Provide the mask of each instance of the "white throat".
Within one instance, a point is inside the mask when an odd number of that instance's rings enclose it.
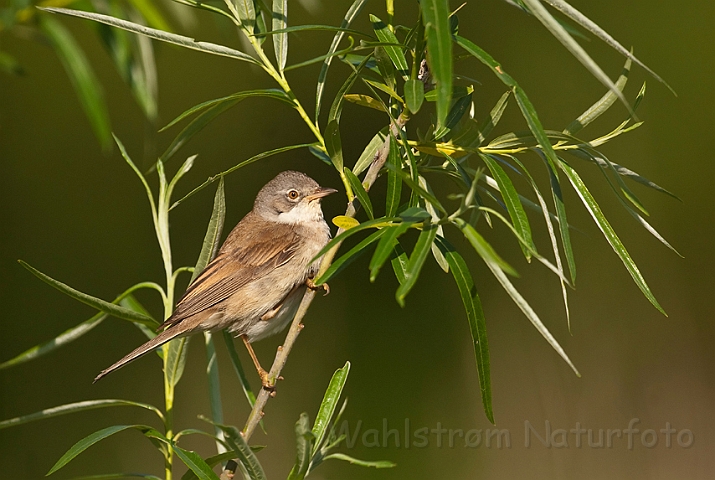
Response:
[[[320,201],[314,200],[308,203],[301,202],[288,212],[279,213],[276,219],[279,223],[297,224],[306,224],[324,221]]]

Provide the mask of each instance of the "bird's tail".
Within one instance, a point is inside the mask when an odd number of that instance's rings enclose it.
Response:
[[[145,354],[175,338],[188,333],[188,328],[180,328],[180,324],[175,326],[160,333],[154,338],[143,344],[109,367],[98,374],[92,383],[95,383],[102,378],[112,372],[122,367]]]

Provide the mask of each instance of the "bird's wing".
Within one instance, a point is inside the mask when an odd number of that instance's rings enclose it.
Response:
[[[259,278],[288,261],[294,256],[299,246],[300,238],[288,224],[276,224],[271,226],[270,235],[261,235],[265,232],[255,232],[239,245],[224,246],[218,256],[209,264],[189,287],[178,303],[172,316],[164,322],[160,328],[168,328],[225,300],[254,278]]]

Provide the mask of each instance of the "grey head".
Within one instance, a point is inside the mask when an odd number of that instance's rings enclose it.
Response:
[[[320,204],[321,198],[338,191],[334,189],[322,187],[314,180],[301,172],[293,171],[285,171],[280,173],[263,187],[259,192],[255,201],[253,211],[265,219],[283,223],[299,223],[319,221],[323,222],[323,216]]]

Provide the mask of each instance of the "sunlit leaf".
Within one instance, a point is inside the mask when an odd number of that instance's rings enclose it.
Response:
[[[199,480],[219,480],[219,478],[213,471],[209,465],[195,452],[184,449],[172,444],[172,449],[176,455],[190,470],[194,472]]]
[[[386,164],[388,171],[386,202],[386,216],[391,217],[396,214],[400,204],[402,184],[402,180],[398,172],[401,171],[402,162],[399,147],[394,136],[389,136],[389,152]]]
[[[388,127],[385,127],[372,138],[361,154],[352,170],[355,175],[359,175],[369,167],[375,159],[376,155],[385,142]]]
[[[191,38],[151,28],[138,24],[106,15],[90,12],[60,8],[41,7],[36,8],[54,13],[58,13],[92,20],[165,42],[174,44],[182,47],[248,62],[253,64],[260,65],[258,61],[246,53],[220,45],[207,42],[198,42]]]
[[[609,243],[623,263],[636,284],[653,306],[666,316],[667,315],[650,290],[642,275],[608,221],[594,198],[576,171],[564,162],[560,162],[559,167],[564,171],[579,197],[597,225],[604,235]]]
[[[379,41],[385,43],[399,44],[400,43],[395,35],[381,19],[374,15],[370,15],[370,20]],[[408,79],[408,65],[403,50],[397,47],[391,46],[384,47],[386,52],[392,61],[395,67],[402,77],[406,80]]]
[[[336,370],[333,375],[326,390],[314,423],[312,430],[315,440],[313,453],[315,453],[320,446],[326,434],[328,426],[334,414],[337,404],[341,395],[349,373],[351,365],[348,360],[343,367]]]
[[[278,67],[281,72],[284,69],[286,64],[288,47],[288,37],[287,33],[275,33],[275,31],[287,28],[287,0],[273,0],[272,23],[274,49]]]
[[[381,237],[369,264],[370,274],[370,281],[374,282],[381,268],[388,258],[393,254],[399,238],[403,234],[409,229],[413,222],[403,222],[395,226],[385,227],[379,231],[385,234]],[[398,283],[403,283],[404,279]],[[407,266],[405,263],[405,270]]]
[[[355,104],[374,109],[382,112],[386,111],[384,107],[382,102],[368,95],[362,94],[349,94],[344,96],[345,100]]]
[[[345,461],[359,466],[377,468],[391,468],[396,466],[396,464],[392,462],[388,461],[367,461],[356,459],[347,455],[340,453],[333,453],[326,456],[325,460],[329,459],[333,459]]]
[[[67,414],[107,407],[128,406],[143,408],[152,411],[163,421],[164,417],[161,411],[152,405],[133,401],[116,399],[100,399],[77,402],[45,409],[41,411],[26,415],[5,420],[0,422],[0,429],[2,429],[31,422],[50,418]]]

